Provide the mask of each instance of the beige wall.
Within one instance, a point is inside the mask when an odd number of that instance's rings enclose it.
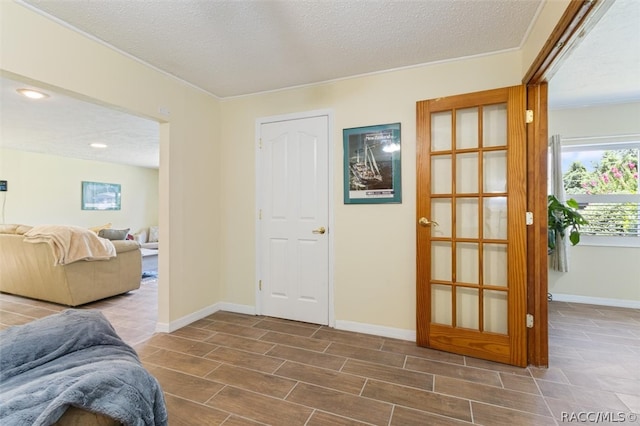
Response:
[[[569,248],[570,262],[570,271],[565,273],[549,270],[549,291],[553,294],[575,296],[582,298],[604,299],[596,302],[606,302],[612,299],[621,303],[630,302],[640,303],[640,248],[595,246],[581,243],[577,246]],[[640,135],[640,102],[614,105],[605,105],[583,108],[553,110],[549,111],[549,135],[558,134],[565,138],[629,135],[631,134]],[[579,299],[586,301],[590,299]]]
[[[569,272],[565,273],[549,270],[549,290],[556,300],[565,300],[588,303],[625,306],[638,308],[640,304],[640,268],[638,262],[640,258],[640,248],[610,247],[603,247],[578,245],[570,248],[569,259]]]
[[[240,185],[224,187],[223,226],[224,257],[221,281],[225,291],[223,298],[229,302],[247,305],[255,305],[255,219],[256,212],[254,187],[255,173],[254,156],[256,118],[320,109],[331,109],[335,117],[333,137],[334,245],[335,265],[334,274],[335,320],[382,326],[405,330],[415,330],[415,200],[416,184],[415,108],[416,101],[519,84],[566,7],[567,1],[554,1],[546,5],[522,50],[333,82],[322,85],[238,98],[223,101],[222,139],[228,142],[222,146],[225,161],[223,168],[225,177]],[[398,205],[344,205],[342,201],[342,129],[346,128],[395,122],[402,122],[402,161],[403,203]],[[362,247],[378,247],[380,251],[357,257]]]
[[[336,116],[333,137],[335,245],[335,319],[410,330],[415,328],[415,102],[420,100],[519,84],[530,60],[521,53],[537,51],[564,9],[565,2],[553,2],[524,45],[523,50],[357,78],[311,87],[220,101],[128,58],[11,2],[0,2],[1,67],[3,72],[32,79],[61,90],[161,121],[159,216],[163,246],[160,256],[160,323],[174,321],[202,310],[220,301],[250,306],[255,304],[255,245],[254,136],[255,120],[260,117],[325,108],[332,109]],[[398,205],[372,205],[346,206],[342,204],[342,157],[341,132],[342,128],[392,122],[402,122],[402,163],[403,203]],[[352,256],[362,244],[382,247],[381,253],[369,258]],[[160,116],[157,111],[160,106],[170,108],[170,117]]]
[[[568,108],[549,111],[549,135],[559,134],[564,138],[582,138],[604,136],[640,134],[640,102],[631,103],[604,105],[580,108]],[[550,90],[553,90],[553,81],[550,86]]]
[[[222,139],[228,141],[223,147],[225,177],[240,185],[224,187],[224,240],[225,244],[222,282],[226,289],[225,300],[235,303],[255,305],[255,235],[254,219],[256,210],[254,186],[255,178],[255,120],[260,117],[318,109],[332,109],[335,115],[333,138],[334,243],[335,251],[335,316],[337,321],[348,321],[411,330],[415,329],[415,218],[416,166],[415,115],[416,101],[450,95],[519,84],[521,77],[519,52],[511,52],[497,55],[340,81],[324,85],[240,98],[223,102]],[[343,169],[342,128],[401,122],[403,203],[394,205],[343,205]],[[359,256],[363,246],[372,248],[366,256]]]
[[[91,161],[0,148],[0,176],[9,182],[9,192],[0,193],[0,203],[4,203],[4,223],[41,224],[63,224],[87,227],[110,223],[117,229],[130,228],[131,233],[137,232],[140,228],[158,224],[158,170],[154,169],[120,165],[111,163]],[[121,211],[89,211],[81,209],[81,181],[91,181],[121,184],[122,194]]]
[[[2,1],[0,5],[0,66],[2,73],[13,79],[32,80],[41,87],[111,106],[161,122],[161,151],[159,179],[159,214],[160,238],[163,242],[160,258],[159,322],[166,324],[220,302],[219,264],[221,245],[216,243],[220,238],[220,159],[218,145],[220,107],[217,99],[176,80],[58,24],[14,2]],[[171,110],[167,118],[157,112],[161,106]]]

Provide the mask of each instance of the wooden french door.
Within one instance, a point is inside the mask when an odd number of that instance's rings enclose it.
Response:
[[[526,366],[526,177],[525,86],[513,87],[417,102],[417,345],[519,366]]]

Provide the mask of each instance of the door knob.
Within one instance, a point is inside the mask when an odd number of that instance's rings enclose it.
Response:
[[[320,227],[320,228],[313,230],[312,233],[317,234],[325,234],[326,230],[325,227]]]
[[[425,227],[426,227],[431,224],[438,226],[438,223],[435,221],[431,221],[428,219],[424,217],[421,217],[418,222],[419,225]]]

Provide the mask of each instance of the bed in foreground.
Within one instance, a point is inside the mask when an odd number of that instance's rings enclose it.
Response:
[[[51,425],[62,419],[68,424],[73,424],[73,419],[69,419],[69,413],[87,418],[87,414],[101,419],[99,424],[104,424],[104,417],[116,424],[141,426],[146,425],[168,425],[167,413],[161,388],[156,379],[147,372],[141,364],[135,351],[120,339],[107,319],[97,310],[70,310],[0,331],[0,424],[15,425]]]

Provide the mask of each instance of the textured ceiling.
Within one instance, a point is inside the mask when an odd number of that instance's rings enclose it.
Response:
[[[523,42],[541,4],[541,0],[391,0],[380,1],[332,0],[327,1],[187,0],[149,1],[111,0],[107,1],[23,0],[23,2],[150,64],[220,97],[234,96],[314,83],[385,70],[519,48]]]
[[[15,89],[34,86],[5,78],[0,78],[0,147],[98,161],[112,162],[142,167],[157,168],[159,164],[159,124],[154,121],[141,118],[108,108],[45,90],[52,96],[39,100],[31,100],[17,93]],[[88,145],[95,142],[108,144],[108,149],[95,149]]]
[[[123,0],[71,1],[67,0],[21,0],[26,7],[84,33],[161,70],[221,98],[281,89],[423,64],[520,48],[543,0],[342,0],[313,1]],[[41,103],[29,102],[16,96],[12,80],[0,80],[2,87],[1,146],[103,161],[121,162],[148,167],[158,167],[158,127],[157,123],[56,94]],[[640,47],[638,25],[640,21],[640,0],[615,0],[606,15],[576,47],[550,81],[549,108],[625,101],[640,101]],[[110,144],[109,150],[98,151],[87,147],[95,139]]]
[[[551,109],[594,105],[601,104],[640,101],[640,0],[616,0],[609,2],[610,6],[601,18],[583,38],[579,40],[549,82],[549,105]]]

